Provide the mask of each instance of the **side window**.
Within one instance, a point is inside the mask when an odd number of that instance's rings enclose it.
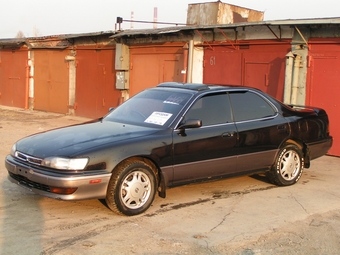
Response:
[[[198,99],[187,113],[185,117],[187,119],[198,119],[202,120],[202,126],[206,126],[219,124],[223,124],[232,121],[230,103],[229,99],[228,94],[224,93],[222,94],[218,94],[208,95]]]
[[[263,118],[273,116],[276,114],[273,108],[265,99],[258,95],[252,92],[246,91],[240,92],[230,92],[230,98],[233,110],[234,116],[234,121],[243,121]]]

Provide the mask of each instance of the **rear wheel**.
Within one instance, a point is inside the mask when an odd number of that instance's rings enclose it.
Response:
[[[303,155],[300,149],[296,145],[292,144],[288,144],[281,149],[278,154],[276,161],[271,170],[267,174],[270,181],[275,184],[281,186],[286,186],[291,185],[297,182],[300,178],[302,174],[304,164],[304,160]]]
[[[152,168],[143,161],[135,160],[128,160],[120,165],[113,173],[109,183],[106,198],[106,202],[108,206],[112,211],[130,216],[142,213],[150,207],[154,199],[156,191],[156,175]]]

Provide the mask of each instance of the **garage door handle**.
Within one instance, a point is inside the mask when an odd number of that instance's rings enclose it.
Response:
[[[222,134],[222,137],[227,138],[233,137],[235,134],[235,132],[226,132]]]

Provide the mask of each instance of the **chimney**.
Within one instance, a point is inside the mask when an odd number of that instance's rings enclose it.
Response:
[[[130,28],[133,29],[134,27],[134,21],[133,23],[134,17],[134,13],[135,12],[131,11],[131,17]]]
[[[263,21],[264,17],[264,12],[262,12],[237,6],[224,3],[217,1],[217,2],[190,4],[188,5],[187,20],[187,25],[208,25],[225,24],[229,24],[245,22],[254,22]]]
[[[156,29],[157,27],[157,7],[154,7],[154,20],[153,18],[154,23],[153,28]]]

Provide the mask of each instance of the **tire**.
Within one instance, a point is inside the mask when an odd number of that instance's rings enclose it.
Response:
[[[296,145],[292,144],[288,144],[281,148],[275,161],[275,163],[272,168],[267,174],[267,176],[272,183],[281,186],[288,186],[296,183],[301,177],[304,165],[304,158],[302,153],[300,149]]]
[[[106,200],[107,206],[113,211],[119,214],[123,214],[129,216],[137,215],[143,213],[150,207],[154,199],[156,191],[156,175],[152,168],[149,165],[142,161],[136,160],[129,160],[124,162],[116,169],[114,171],[109,182],[107,191]]]

